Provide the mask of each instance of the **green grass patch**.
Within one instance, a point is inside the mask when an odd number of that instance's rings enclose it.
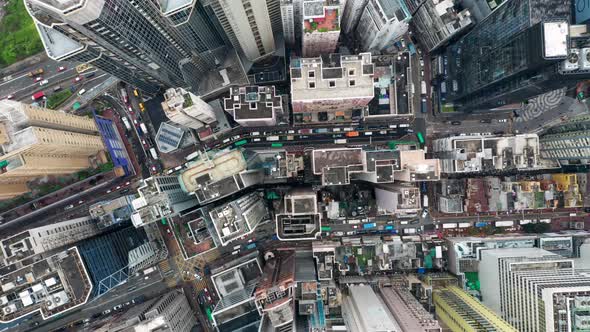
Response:
[[[5,67],[30,56],[43,51],[43,46],[33,21],[26,10],[22,0],[8,0],[4,8],[6,12],[5,16],[0,20],[0,68]]]
[[[70,89],[67,89],[60,91],[51,95],[48,97],[46,106],[50,109],[55,109],[65,102],[73,93]]]

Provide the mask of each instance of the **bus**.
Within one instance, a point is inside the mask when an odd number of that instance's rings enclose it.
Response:
[[[131,126],[129,121],[127,117],[125,116],[123,116],[122,119],[124,125],[127,130],[131,130]]]
[[[367,224],[363,224],[363,229],[371,229],[376,227],[376,223],[365,223]]]
[[[234,147],[235,145],[236,147],[244,145],[248,143],[249,142],[245,139],[238,141],[234,143]]]
[[[162,225],[167,225],[167,219],[166,218],[162,218],[161,221]]]
[[[271,147],[283,147],[283,143],[273,143],[272,142]]]
[[[348,137],[357,137],[359,136],[359,132],[357,131],[350,131],[346,133],[345,136]]]
[[[158,159],[157,150],[156,152],[155,148],[151,147],[149,151],[153,159],[156,160]]]
[[[346,144],[347,142],[347,140],[345,139],[338,139],[334,140],[334,143],[337,144]]]
[[[206,307],[205,310],[206,315],[208,319],[212,322],[213,322],[212,312],[210,308],[211,307]]]
[[[321,231],[328,232],[326,231],[331,231],[331,227],[329,226],[321,226]]]
[[[142,132],[147,135],[148,134],[148,130],[145,124],[144,123],[140,123],[140,127]]]
[[[421,132],[417,132],[416,135],[418,139],[420,144],[425,144],[425,140],[422,133]]]

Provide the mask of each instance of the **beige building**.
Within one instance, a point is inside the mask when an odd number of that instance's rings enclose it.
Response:
[[[93,119],[78,116],[33,106],[10,100],[2,100],[0,104],[0,199],[7,199],[29,191],[27,181],[37,177],[48,175],[68,174],[91,167],[90,157],[105,149],[100,135]]]
[[[198,129],[216,121],[215,114],[212,107],[200,98],[189,92],[181,88],[177,88],[175,89],[168,89],[164,95],[165,100],[161,105],[167,117],[174,123],[193,129]]]

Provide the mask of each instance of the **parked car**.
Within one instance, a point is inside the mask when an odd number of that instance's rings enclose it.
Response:
[[[454,125],[461,125],[461,121],[452,121],[451,124]]]

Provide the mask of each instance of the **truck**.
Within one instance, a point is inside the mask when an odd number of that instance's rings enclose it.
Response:
[[[367,224],[363,224],[363,229],[371,229],[376,227],[376,223],[365,223]]]
[[[457,223],[443,223],[442,226],[443,229],[446,229],[457,228]]]
[[[345,139],[335,139],[334,142],[336,144],[346,144],[347,142],[347,140]]]
[[[155,271],[156,269],[156,267],[151,267],[143,270],[143,274],[146,275],[151,273]]]
[[[42,91],[40,91],[32,95],[32,97],[31,97],[33,101],[38,101],[36,100],[44,99],[45,97],[45,93]]]
[[[266,141],[279,141],[280,137],[279,139],[279,136],[268,136],[267,138],[266,136]]]
[[[403,230],[403,234],[416,234],[416,228],[406,228],[404,229]]]
[[[152,156],[152,158],[156,160],[158,159],[158,155],[156,150],[153,146],[149,151],[151,156]]]
[[[359,136],[359,132],[357,131],[352,131],[348,132],[344,135],[347,137],[357,137]]]
[[[427,103],[426,98],[422,98],[421,103],[421,113],[427,113]]]
[[[512,227],[514,224],[514,222],[512,221],[496,221],[495,223],[495,227]]]
[[[424,208],[428,208],[429,206],[429,200],[428,195],[423,195],[423,206]]]
[[[463,223],[459,223],[458,226],[460,228],[468,228],[472,225],[471,224],[470,222],[461,222]]]
[[[142,132],[147,135],[148,134],[148,130],[145,124],[144,123],[140,123],[140,127]]]
[[[122,116],[122,121],[125,126],[125,127],[127,130],[131,130],[131,126],[129,121],[127,117],[125,115],[123,118]]]
[[[33,77],[41,75],[44,73],[44,69],[42,68],[40,68],[33,71],[30,71],[27,75],[27,76],[32,78]]]
[[[421,81],[421,93],[422,95],[426,95],[427,93],[427,86],[425,81]]]

